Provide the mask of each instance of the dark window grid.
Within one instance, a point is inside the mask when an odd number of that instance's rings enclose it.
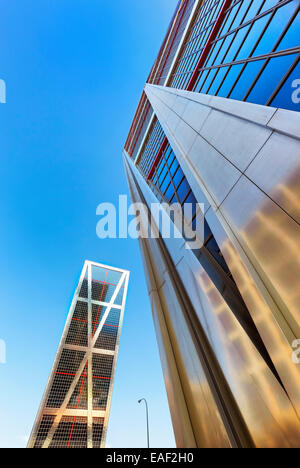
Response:
[[[168,161],[173,152],[169,144],[168,144],[164,151],[163,150],[162,158],[158,166],[155,170],[157,173],[158,178],[159,178],[164,168],[164,161]],[[173,158],[174,160],[174,157]]]
[[[246,22],[242,24],[238,27],[228,32],[223,36],[216,39],[213,43],[215,45],[212,49],[208,57],[206,62],[209,62],[211,56],[215,51],[215,47],[218,46],[221,50],[223,44],[227,37],[233,34],[233,37],[231,43],[225,51],[223,58],[225,58],[228,52],[230,47],[233,43],[235,39],[236,35],[235,33],[239,32],[243,28],[249,25],[251,25],[247,33],[243,39],[236,53],[232,62],[224,63],[220,59],[220,66],[224,66],[234,64],[243,63],[243,60],[235,61],[235,59],[238,55],[244,43],[247,39],[255,22],[266,15],[270,14],[270,17],[250,53],[249,58],[251,57],[262,37],[268,27],[274,16],[280,7],[291,2],[293,0],[281,0],[283,1],[275,5],[271,8],[265,11],[260,14],[259,11],[255,17]],[[288,29],[288,28],[291,23],[297,15],[298,9],[297,9],[280,37],[280,41]],[[190,75],[194,69],[191,69],[183,72],[184,75]],[[202,72],[205,70],[215,67],[215,65],[208,67],[203,67],[201,71]],[[274,45],[273,51],[278,46],[277,41],[275,47]],[[263,6],[263,2],[260,7],[260,11]],[[214,64],[217,59],[217,55],[214,60]],[[257,59],[264,56],[257,56],[256,59]],[[283,50],[282,53],[283,54],[287,51]],[[198,81],[198,83],[201,77],[200,74]],[[269,54],[265,54],[266,57]],[[226,75],[223,81],[226,79]],[[224,83],[222,82],[220,86]],[[219,51],[216,53],[219,54]]]
[[[70,409],[87,409],[88,396],[87,385],[87,377],[85,373],[83,373],[77,383],[74,391],[68,403],[67,408]]]
[[[55,408],[59,408],[62,404],[69,389],[73,381],[74,377],[73,375],[64,375],[56,374],[53,380],[47,401],[46,407]]]
[[[185,10],[182,10],[177,20],[177,24],[175,28],[172,33],[167,49],[164,53],[163,58],[160,63],[155,73],[155,80],[153,80],[156,84],[161,83],[162,79],[162,75],[167,71],[172,61],[177,49],[179,41],[180,41],[187,22],[190,15],[191,9],[195,1],[191,1],[185,6]]]
[[[166,167],[164,163],[161,171],[159,176],[158,177],[157,184],[159,188],[161,188],[165,182],[167,177],[168,177],[168,172]]]
[[[268,64],[270,60],[271,56],[269,53],[267,59],[261,68],[258,74],[252,83],[252,84],[246,93],[243,99],[244,102],[248,97],[254,87],[265,69]],[[276,51],[277,48],[287,31],[298,13],[300,9],[300,5],[291,17],[287,25],[281,34],[273,47],[272,52]],[[283,78],[287,78],[286,77],[289,72],[290,71],[288,71]],[[300,53],[300,46],[298,49]],[[281,52],[285,52],[287,51],[283,51]],[[287,54],[283,54],[281,55],[285,55]],[[270,22],[269,20],[268,25]]]
[[[93,448],[100,448],[100,446],[102,439],[103,429],[104,423],[104,419],[102,418],[93,418],[92,434],[93,440]]]
[[[168,197],[167,199],[166,194],[169,190],[171,184],[172,186],[174,191],[175,192],[171,194],[171,200],[174,194],[175,194],[176,199],[179,204],[180,202],[173,179],[179,169],[179,165],[177,163],[177,167],[176,170],[172,176],[171,170],[170,170],[173,163],[175,163],[176,159],[175,154],[170,165],[168,162],[164,154],[163,153],[162,160],[162,164],[163,168],[161,171],[164,169],[166,170],[166,173],[161,183],[158,183],[158,178],[156,173],[156,181],[157,179],[156,185],[153,178],[151,182],[155,184],[159,190],[159,191],[164,198],[165,199],[169,202]],[[162,190],[162,186],[165,182],[166,180],[170,180],[169,181],[164,189],[165,190]],[[179,185],[182,179],[180,179]]]
[[[110,318],[110,323],[105,322],[104,326],[116,326],[117,328],[118,322],[117,318]],[[92,324],[93,325],[99,325],[100,321],[101,322],[103,315],[101,315],[97,321],[93,321]],[[83,322],[88,323],[88,321],[86,320],[76,319],[74,320],[79,320]],[[115,323],[112,323],[113,322]]]
[[[152,139],[151,144],[148,149],[147,156],[145,160],[144,169],[146,174],[152,163],[153,158],[157,152],[163,138],[163,134],[162,129],[160,131],[156,131],[155,135],[154,133],[154,138]]]
[[[95,344],[95,348],[100,349],[108,350],[113,351],[115,350],[117,341],[117,334],[111,335],[113,334],[106,334],[102,332],[97,339],[96,343]]]
[[[162,159],[161,163],[162,167],[161,168],[160,173],[157,173],[157,184],[160,188],[161,187],[165,180],[168,175],[169,175],[170,179],[172,179],[171,171],[170,170],[175,160],[175,156],[173,152],[173,155],[171,163],[168,163],[168,161],[165,156],[165,154],[162,155]],[[165,169],[166,172],[163,179],[160,182],[160,177]]]
[[[212,42],[213,46],[212,44],[211,50],[205,63],[208,63],[213,53],[216,53],[216,55],[213,61],[213,64],[215,64],[219,54],[227,37],[233,34],[231,43],[230,44],[226,49],[224,53],[223,58],[227,55],[228,51],[232,44],[235,38],[234,31],[230,31],[227,35],[226,33],[224,40],[219,42],[219,38],[215,41]],[[192,66],[184,71],[184,75],[189,75],[193,72],[195,67],[193,66]],[[232,19],[231,24],[233,24],[237,15],[239,10],[238,10],[235,15]],[[222,59],[218,61],[220,62],[218,63],[222,63]],[[240,27],[235,29],[238,30],[242,28]],[[215,51],[217,46],[219,50]],[[199,51],[195,51],[194,53],[199,53]],[[206,68],[204,64],[203,70]],[[247,11],[244,16],[244,18],[247,13]],[[202,52],[202,48],[200,52]]]
[[[221,37],[220,37],[215,41],[212,42],[211,51],[204,65],[208,63],[215,50],[216,52],[215,56],[212,62],[212,65],[216,64],[216,62],[223,63],[225,58],[233,44],[240,30],[247,27],[247,23],[243,24],[243,19],[247,16],[248,12],[251,7],[251,1],[241,21],[241,25],[234,29],[231,29],[233,25],[238,14],[239,10],[237,11],[235,16],[232,20],[232,22],[227,33]],[[227,47],[225,48],[224,55],[219,57],[219,54],[222,53],[223,46],[231,36],[231,40]],[[241,44],[239,50],[244,42],[250,31],[251,27],[250,27]],[[264,2],[262,2],[255,18],[257,18],[260,10]],[[252,25],[257,20],[253,19],[248,23]],[[237,52],[234,57],[233,62],[237,54]]]
[[[101,381],[93,380],[93,409],[96,410],[105,410],[106,408],[110,387],[110,383],[108,383]]]
[[[251,22],[251,27],[249,28],[237,50],[232,61],[230,62],[226,62],[225,59],[230,50],[231,46],[233,45],[237,35],[243,27],[249,27],[244,25],[240,28],[238,28],[237,32],[234,34],[230,44],[225,50],[225,54],[220,61],[222,65],[227,66],[225,65],[238,64],[243,62],[235,59],[238,57],[240,51],[248,37],[251,33],[251,29],[255,21],[265,15],[265,13],[257,16],[255,20],[245,23],[247,26]],[[272,20],[274,16],[278,10],[278,5],[266,11],[267,13],[273,11],[270,17],[251,51],[248,58],[252,57],[252,55]],[[297,9],[290,19],[289,22],[276,43],[272,51],[276,50],[278,44],[282,39],[286,33],[291,23],[297,15],[298,10]],[[228,69],[215,94],[217,94],[225,81],[230,70]],[[265,58],[269,57],[271,53],[260,56],[253,57],[253,59],[258,60],[258,58]],[[239,75],[234,84],[237,82],[243,72],[246,65],[246,63],[241,70]],[[287,50],[281,50],[282,54],[286,54]],[[290,0],[282,2],[284,4],[290,3]],[[213,83],[212,82],[206,92],[208,92]],[[234,86],[233,85],[228,94],[229,96]],[[204,82],[202,86],[199,90],[199,92],[201,91],[205,83]],[[222,47],[226,39],[225,38],[221,47]],[[214,63],[216,62],[217,58],[216,56]]]
[[[186,62],[189,61],[195,60],[195,55],[200,48],[199,44],[204,44],[205,39],[208,35],[213,25],[215,20],[215,16],[213,17],[214,21],[208,23],[210,17],[206,16],[201,24],[201,32],[197,35],[189,40],[185,45],[185,48],[176,68],[176,71],[173,76],[172,85],[170,86],[177,86],[178,84],[175,80],[175,76],[180,76],[180,70],[186,68]],[[194,29],[193,27],[192,33]]]
[[[143,131],[142,131],[148,124],[150,120],[151,116],[151,112],[149,112],[151,109],[151,105],[146,96],[146,101],[145,101],[143,109],[139,118],[136,124],[136,129],[134,134],[132,138],[132,142],[130,150],[133,158],[134,158],[138,149],[138,145],[141,140],[143,137]]]
[[[217,95],[224,82],[225,81],[230,70],[230,64],[227,64],[228,68],[228,69],[220,83],[215,93]],[[245,36],[241,42],[240,46],[238,48],[231,64],[236,63],[236,64],[239,62],[235,62],[235,58],[237,57],[240,50],[243,45],[245,40],[249,33],[249,30],[247,35],[246,33]],[[225,58],[229,51],[231,46],[232,46],[236,36],[235,35],[232,39],[231,43],[228,48],[225,52],[224,58]],[[213,87],[214,80],[217,76],[217,71],[207,89],[208,93],[211,88],[212,85]],[[208,79],[209,75],[209,73],[208,73],[201,87],[198,92],[200,92],[203,88],[207,79]],[[199,81],[201,77],[202,73],[199,76]],[[226,62],[224,65],[222,62],[222,65],[226,66]],[[197,84],[196,87],[197,89]]]
[[[251,25],[251,28],[255,22],[260,19],[270,14],[271,12],[271,15],[269,20],[266,25],[266,29],[267,28],[271,20],[279,9],[280,8],[287,4],[292,2],[294,0],[282,0],[282,1],[276,4],[272,7],[267,10],[263,11],[262,10],[265,2],[263,1],[257,13],[254,17],[250,19],[246,22],[241,22],[241,24],[237,27],[231,30],[231,29],[225,34],[221,36],[218,36],[212,43],[213,45],[222,40],[224,40],[230,35],[237,32],[244,27],[250,25]],[[251,6],[251,2],[245,16],[244,14],[244,19],[247,15],[248,11]],[[250,29],[248,34],[250,33],[251,29]]]
[[[152,148],[152,146],[154,143],[154,141],[156,133],[155,134],[156,126],[158,121],[156,117],[146,143],[141,156],[140,160],[139,165],[142,169],[143,170],[145,170],[145,166],[147,161],[149,148]]]
[[[76,319],[87,319],[88,313],[88,304],[85,302],[78,300],[74,309],[74,310],[73,314],[72,319],[78,318]]]
[[[54,421],[54,416],[52,415],[43,415],[42,419],[39,426],[36,437],[34,448],[41,448],[43,444]]]
[[[214,6],[215,10],[212,17],[206,17],[207,21],[202,26],[200,31],[195,35],[188,40],[185,46],[185,49],[181,58],[178,63],[179,63],[179,67],[177,67],[177,71],[175,72],[174,76],[181,73],[182,68],[185,68],[195,61],[191,57],[199,56],[202,51],[209,34],[216,20],[217,14],[219,12],[218,5],[220,6],[220,2],[216,2]],[[196,29],[197,25],[193,28]],[[231,9],[229,7],[229,12]]]
[[[252,25],[255,21],[267,15],[271,12],[277,9],[283,5],[291,2],[293,0],[284,0],[280,3],[275,5],[271,8],[267,10],[260,14],[262,8],[264,3],[263,0],[261,4],[256,15],[251,19],[244,23],[243,22],[244,18],[247,16],[248,12],[251,7],[251,3],[250,3],[246,12],[240,25],[233,29],[229,28],[227,32],[221,36],[219,35],[212,43],[212,49],[206,61],[207,62],[209,61],[214,49],[214,45],[215,45],[221,41],[226,39],[226,37],[238,31],[244,27],[248,25]],[[238,13],[238,10],[236,14],[232,20],[232,24],[234,24],[235,19]],[[194,70],[186,70],[185,73],[190,73]],[[224,24],[227,21],[225,20]],[[194,53],[196,52],[198,51],[194,51]],[[233,5],[234,6],[237,4]]]
[[[164,161],[167,169],[170,180],[178,203],[180,203],[178,195],[176,189],[173,179],[173,178],[170,171],[170,167],[169,167],[167,162],[164,156],[162,157],[164,157]]]
[[[144,174],[148,174],[150,168],[158,151],[159,148],[164,137],[164,134],[161,126],[157,118],[154,125],[148,138],[139,163],[139,167]]]
[[[84,357],[85,353],[84,351],[78,351],[66,349],[63,349],[58,365],[56,371],[59,372],[65,372],[76,373],[80,366]]]
[[[207,26],[209,21],[209,25],[213,21],[216,14],[216,10],[218,10],[218,5],[220,8],[222,1],[219,0],[215,2],[210,2],[211,4],[209,9],[205,11],[201,16],[201,12],[202,10],[201,8],[199,13],[200,13],[199,17],[192,27],[188,40],[185,43],[185,49],[186,51],[189,47],[192,42],[193,43],[194,39],[199,37]]]
[[[180,198],[178,194],[178,189],[185,178],[184,174],[180,179],[177,185],[177,188],[176,186],[173,179],[175,176],[180,167],[179,164],[173,177],[172,176],[169,170],[168,174],[169,178],[169,183],[168,183],[166,188],[162,191],[160,186],[156,186],[157,189],[162,199],[168,203],[170,203],[170,201],[174,202],[174,195],[176,199],[176,202],[182,205],[182,202],[180,202]],[[166,194],[169,189],[171,185],[172,186],[174,193],[172,191],[172,195],[170,199],[166,198]],[[188,194],[184,197],[187,198]]]
[[[185,54],[179,61],[177,70],[175,76],[177,75],[180,76],[182,69],[186,69],[189,64],[194,60],[195,56],[199,55],[203,49],[205,40],[208,36],[212,28],[213,24],[214,23],[210,23],[202,30],[200,34],[193,39],[190,43],[187,50],[186,49]]]
[[[82,282],[82,283],[79,295],[80,297],[87,298],[88,296],[88,281],[85,277]]]
[[[210,0],[203,2],[198,9],[197,19],[195,22],[196,25],[200,23],[203,18],[207,15],[212,8],[220,2],[220,0]]]
[[[97,354],[94,353],[92,357],[92,365],[93,375],[101,375],[105,376],[110,377],[111,373],[112,373],[112,369],[114,357],[113,356]]]
[[[81,417],[63,416],[54,434],[49,448],[87,448],[87,418]]]
[[[264,105],[268,102],[270,98],[271,88],[269,84],[274,81],[277,83],[287,76],[288,76],[293,65],[298,58],[296,54],[286,55],[269,60],[252,90],[245,100],[246,101]],[[289,104],[291,101],[291,95],[282,106],[285,108],[289,108]],[[246,77],[247,72],[247,68],[244,73]]]
[[[163,185],[159,187],[160,190],[163,195],[166,195],[167,191],[168,191],[171,184],[171,181],[168,175],[168,172],[165,180],[165,181]]]
[[[76,319],[76,318],[71,321],[66,339],[66,343],[69,344],[81,346],[87,346],[88,344],[88,321],[83,319]]]
[[[262,31],[259,37],[251,51],[250,56],[251,57],[257,46],[260,43],[261,39],[265,33],[275,14],[278,9],[274,8],[268,11],[274,10]],[[290,19],[286,27],[280,36],[274,47],[272,51],[276,50],[277,47],[286,33],[290,25],[295,18],[299,10],[298,8]],[[249,28],[234,56],[232,63],[238,64],[240,61],[235,60],[244,44],[247,39],[248,35],[251,34],[251,28]],[[221,61],[221,63],[226,65],[225,59],[230,49],[236,38],[237,33],[235,33],[229,46],[226,50],[224,55]],[[218,93],[223,84],[226,79],[230,69],[228,69],[215,94],[219,94]],[[241,70],[239,75],[236,81],[237,83],[246,66],[245,64]],[[209,92],[210,87],[212,86],[213,82],[212,82],[206,92]],[[266,58],[270,56],[270,53],[265,55]],[[284,54],[287,52],[283,49],[282,53]],[[255,59],[258,59],[258,57],[264,57],[262,56],[256,56]],[[260,69],[260,75],[263,71],[263,69]],[[234,86],[233,86],[228,95],[229,96]],[[204,82],[203,85],[199,91],[199,93],[202,88],[203,90]],[[263,65],[267,67],[267,62]],[[284,2],[285,4],[290,2]],[[250,26],[252,27],[254,23]],[[240,27],[239,31],[242,29]],[[253,87],[255,84],[253,82]],[[249,94],[251,91],[249,89]],[[227,64],[230,64],[228,61]]]
[[[296,58],[294,62],[289,68],[287,72],[280,81],[278,85],[275,89],[270,97],[267,102],[266,105],[271,105],[271,104],[273,100],[281,89],[289,77],[300,61],[300,53],[297,58]]]
[[[144,134],[148,126],[153,114],[153,110],[152,110],[151,106],[150,106],[146,114],[146,116],[143,122],[141,122],[139,132],[139,136],[135,144],[134,148],[132,152],[132,158],[135,159],[137,154],[140,147],[141,142],[144,136]]]
[[[267,64],[263,67],[263,60],[268,61],[273,58],[282,56],[291,55],[300,52],[300,47],[296,47],[298,48],[279,51],[274,51],[264,55],[252,57],[234,62],[230,62],[218,65],[211,66],[203,69],[201,74],[198,79],[197,85],[199,90],[198,93],[202,91],[209,76],[208,71],[214,70],[218,70],[225,67],[229,67],[227,71],[214,94],[217,95],[225,81],[227,76],[230,72],[232,66],[237,65],[243,65],[237,77],[234,81],[228,93],[225,97],[230,97],[232,92],[239,80],[247,64],[253,62],[262,62],[262,69],[260,69],[258,74],[256,78],[256,82],[258,80],[265,67]],[[209,86],[210,88],[214,83],[215,78],[217,77],[217,72]],[[256,84],[252,82],[251,86],[254,85]],[[204,77],[204,81],[201,83],[201,81]],[[242,99],[245,100],[246,96]],[[201,85],[199,87],[199,82]],[[249,89],[249,94],[251,91]]]

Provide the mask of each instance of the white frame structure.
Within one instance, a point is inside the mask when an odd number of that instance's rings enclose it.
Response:
[[[52,368],[27,447],[32,448],[39,446],[42,448],[49,448],[60,422],[64,416],[74,417],[82,417],[87,418],[87,441],[86,448],[93,448],[93,418],[103,418],[103,427],[100,447],[104,449],[110,410],[114,377],[118,353],[129,279],[129,271],[90,261],[85,261],[80,277],[69,311],[64,329]],[[59,408],[51,408],[47,407],[47,403],[54,381],[62,353],[65,349],[84,352],[84,356],[72,381],[62,403]],[[101,411],[93,409],[93,387],[92,360],[93,354],[109,355],[113,356],[112,368],[110,376],[110,381],[105,411]],[[109,302],[99,301],[92,299],[92,267],[98,267],[110,271],[122,273]],[[84,346],[66,343],[66,339],[69,331],[74,311],[78,301],[87,303],[87,318],[88,322],[87,327],[88,345]],[[115,348],[114,350],[96,348],[95,345],[107,318],[112,308],[121,310],[118,326]],[[67,408],[70,399],[85,368],[87,369],[87,409],[71,409]],[[36,445],[38,433],[43,417],[47,415],[54,416],[53,422],[45,438],[41,444]],[[104,307],[102,317],[92,335],[92,304]],[[86,299],[80,296],[81,289],[87,272],[88,282],[88,293]],[[121,305],[115,304],[116,299],[119,292],[123,286],[124,290]]]

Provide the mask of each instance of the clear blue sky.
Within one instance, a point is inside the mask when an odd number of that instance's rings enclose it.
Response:
[[[144,408],[137,404],[138,397],[147,397],[149,402],[152,446],[174,446],[174,440],[137,240],[99,240],[96,235],[96,206],[103,201],[116,203],[119,193],[128,193],[122,164],[121,151],[143,86],[158,50],[178,0],[0,0],[0,78],[7,82],[7,104],[0,104],[0,139],[1,145],[0,190],[1,194],[0,213],[1,284],[0,337],[7,342],[7,365],[0,365],[0,447],[25,447],[50,370],[76,284],[85,258],[131,269],[131,280],[121,342],[107,443],[111,447],[138,447],[146,445]]]

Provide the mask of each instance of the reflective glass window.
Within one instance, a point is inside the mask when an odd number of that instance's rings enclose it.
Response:
[[[167,178],[165,178],[163,183],[160,188],[161,192],[164,193],[168,186],[170,182],[170,178],[168,174],[166,177]]]
[[[223,79],[228,69],[228,67],[222,67],[220,68],[219,68],[214,80],[208,92],[213,95],[215,94]]]
[[[243,66],[243,64],[232,65],[220,89],[217,94],[218,96],[223,97],[227,97],[235,81]]]
[[[172,198],[174,194],[174,189],[172,184],[170,184],[165,194],[166,199],[170,202],[170,201]]]
[[[262,1],[260,0],[252,0],[250,8],[244,20],[244,23],[251,20],[252,19],[257,15],[262,3]]]
[[[204,81],[208,73],[208,70],[204,70],[201,74],[199,78],[198,82],[195,89],[196,92],[199,92],[202,87]]]
[[[231,31],[232,30],[236,28],[240,25],[242,20],[243,20],[243,16],[244,16],[249,5],[252,1],[253,0],[242,0],[240,3],[238,13],[231,27]]]
[[[188,193],[190,189],[190,187],[186,179],[184,178],[181,183],[177,190],[177,194],[179,198],[181,204],[183,202]]]
[[[248,58],[260,35],[266,25],[269,18],[270,18],[270,14],[267,15],[255,21],[250,30],[236,58],[236,60],[240,60]]]
[[[271,103],[271,106],[276,107],[283,108],[295,111],[300,111],[300,61],[292,72],[288,77],[283,85]]]
[[[297,6],[299,6],[299,0],[294,0],[278,9],[263,35],[252,56],[262,55],[266,54],[272,51],[280,35],[284,30],[288,23],[291,17],[294,13]]]
[[[266,0],[264,3],[262,8],[260,12],[262,13],[263,12],[268,10],[274,6],[278,3],[279,3],[279,0]]]
[[[180,167],[179,167],[173,178],[174,183],[175,187],[178,187],[178,185],[180,182],[184,174],[183,173],[183,172]]]
[[[266,104],[274,88],[274,83],[279,83],[295,59],[295,55],[289,55],[285,56],[277,57],[271,59],[248,97],[246,101],[260,104]]]
[[[299,46],[300,40],[300,14],[299,12],[288,29],[276,50],[282,50]]]
[[[210,85],[216,74],[218,70],[219,69],[211,69],[205,82],[201,90],[202,93],[206,93]]]
[[[238,31],[224,59],[224,63],[227,63],[232,62],[236,54],[250,27],[250,25],[244,27]]]
[[[250,62],[246,66],[229,97],[232,99],[242,100],[249,88],[253,81],[256,77],[260,70],[264,62],[262,59],[258,61]]]

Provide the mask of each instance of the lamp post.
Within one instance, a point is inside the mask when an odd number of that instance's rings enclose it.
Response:
[[[146,410],[146,414],[147,430],[147,445],[148,449],[150,447],[149,442],[149,424],[148,407],[147,400],[145,398],[141,398],[143,399],[138,400],[138,403],[141,403],[143,401],[145,402]]]

